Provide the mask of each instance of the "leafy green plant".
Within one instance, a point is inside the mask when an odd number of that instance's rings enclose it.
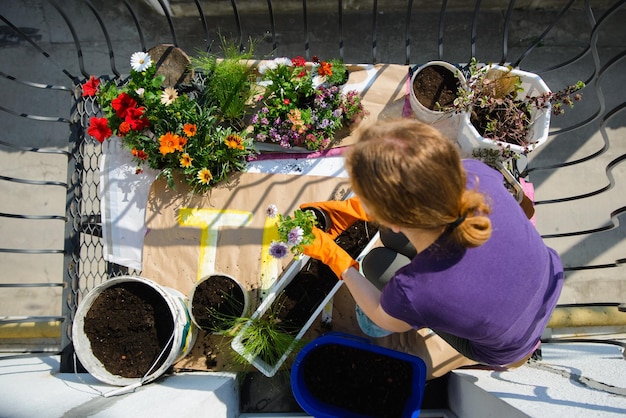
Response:
[[[309,245],[314,241],[315,237],[312,232],[317,222],[316,216],[313,211],[297,209],[292,216],[288,215],[276,214],[278,218],[277,225],[279,240],[271,243],[269,249],[270,255],[276,258],[282,258],[290,251],[296,258],[300,257],[305,246]]]
[[[204,76],[204,82],[201,95],[198,99],[209,106],[216,106],[219,117],[229,125],[243,128],[247,109],[254,94],[255,80],[254,70],[249,61],[253,56],[256,42],[250,39],[248,49],[241,50],[236,42],[228,41],[221,36],[221,46],[223,57],[219,58],[217,54],[202,52],[197,56],[191,58],[192,66]]]
[[[280,295],[270,309],[261,316],[254,318],[238,318],[234,329],[241,329],[241,343],[243,347],[243,351],[236,356],[235,360],[243,363],[247,363],[249,359],[260,358],[268,364],[273,365],[277,363],[286,352],[291,351],[293,354],[303,347],[306,343],[303,339],[296,339],[294,330],[289,330],[279,317],[277,313],[282,309],[284,302]]]

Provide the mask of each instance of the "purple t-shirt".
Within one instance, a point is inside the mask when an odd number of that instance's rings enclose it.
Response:
[[[385,312],[419,329],[425,327],[444,332],[469,340],[476,360],[489,365],[503,365],[517,361],[529,354],[539,340],[559,297],[563,282],[563,269],[558,253],[545,245],[532,223],[528,221],[522,209],[503,184],[502,174],[476,160],[464,160],[463,165],[467,171],[468,188],[477,188],[486,195],[491,208],[492,235],[488,241],[477,248],[450,250],[443,237],[415,257],[410,264],[399,270],[382,291],[381,304]]]

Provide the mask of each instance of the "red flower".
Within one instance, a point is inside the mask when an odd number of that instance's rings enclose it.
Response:
[[[288,99],[284,99],[283,102],[286,106],[287,105],[290,103],[290,100]]]
[[[100,80],[95,78],[93,75],[82,85],[82,97],[93,96],[97,93],[98,85],[100,84]]]
[[[121,93],[119,96],[111,101],[111,104],[116,113],[119,118],[124,119],[128,110],[131,109],[136,108],[137,102],[130,96],[126,93]]]
[[[90,117],[90,125],[87,131],[90,136],[94,137],[97,141],[102,142],[106,139],[112,135],[112,131],[108,125],[108,120],[105,118]]]
[[[295,56],[297,57],[292,58],[292,65],[296,67],[304,67],[306,63],[306,61],[303,57],[299,56]]]
[[[150,125],[149,119],[142,117],[144,113],[145,109],[143,106],[138,108],[128,108],[126,111],[125,122],[127,122],[133,130],[140,131],[146,128]]]

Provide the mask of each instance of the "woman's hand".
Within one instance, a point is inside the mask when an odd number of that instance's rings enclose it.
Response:
[[[357,196],[341,201],[335,200],[300,204],[300,209],[304,209],[307,207],[316,207],[326,212],[330,217],[332,224],[330,228],[327,232],[333,240],[355,222],[360,220],[366,221],[370,219],[362,206],[359,198]]]
[[[336,243],[331,235],[322,231],[314,226],[312,231],[315,238],[312,244],[304,247],[303,253],[322,262],[330,267],[340,280],[342,279],[342,273],[350,267],[354,267],[358,269],[358,263],[343,249]]]

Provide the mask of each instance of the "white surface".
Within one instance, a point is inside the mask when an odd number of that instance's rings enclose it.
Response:
[[[0,360],[0,416],[13,418],[54,417],[196,417],[234,418],[238,416],[238,399],[236,375],[231,373],[183,373],[170,376],[136,389],[133,393],[107,398],[100,395],[118,388],[103,384],[88,374],[73,374],[55,373],[59,368],[59,357],[53,356]]]
[[[615,346],[602,344],[573,344],[548,344],[543,346],[543,360],[525,365],[518,369],[506,372],[498,372],[479,370],[460,370],[454,372],[454,377],[463,381],[453,383],[460,388],[460,397],[467,401],[472,390],[474,399],[482,397],[481,402],[463,402],[459,410],[451,409],[460,417],[474,417],[504,416],[492,414],[497,407],[508,412],[506,416],[513,416],[510,411],[521,411],[524,415],[532,417],[622,417],[626,415],[626,361],[623,357],[621,348]],[[490,396],[486,397],[477,393],[474,388],[482,389]],[[471,383],[463,388],[463,383]]]

